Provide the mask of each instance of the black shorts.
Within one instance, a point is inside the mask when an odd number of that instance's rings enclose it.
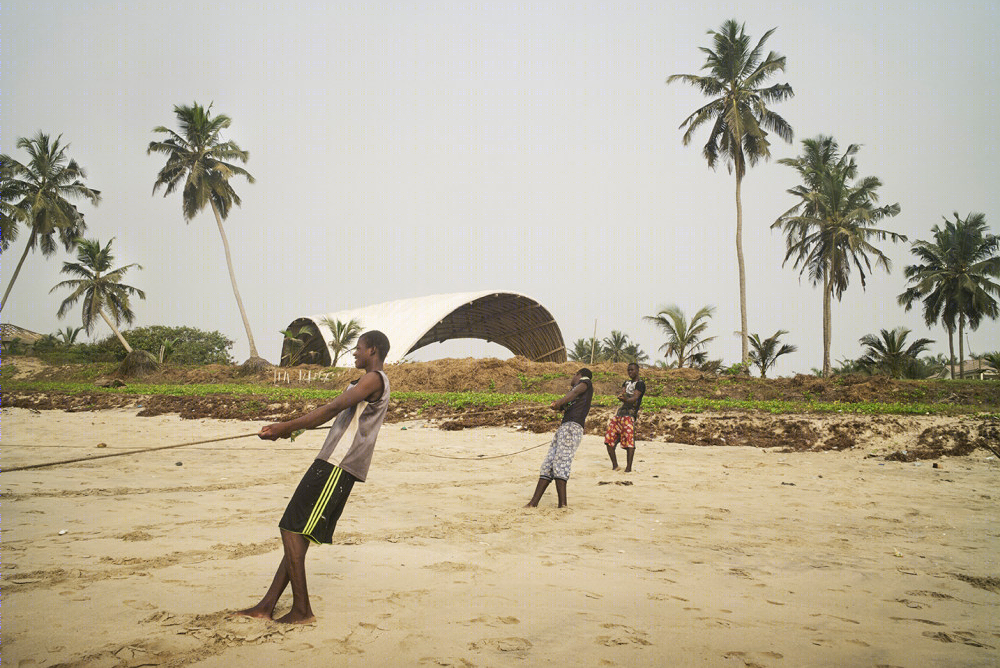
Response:
[[[313,463],[300,482],[288,504],[279,524],[280,529],[303,535],[312,542],[330,544],[336,524],[342,512],[356,479],[353,475],[326,461],[317,459]]]

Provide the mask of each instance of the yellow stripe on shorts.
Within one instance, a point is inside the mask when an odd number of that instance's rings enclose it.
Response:
[[[327,481],[302,532],[304,534],[310,534],[315,528],[334,490],[342,472],[341,468],[335,466],[335,472]]]

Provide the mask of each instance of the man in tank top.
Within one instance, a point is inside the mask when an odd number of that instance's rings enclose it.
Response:
[[[564,411],[563,420],[554,437],[547,455],[542,464],[534,495],[525,507],[536,507],[551,481],[555,479],[559,508],[567,507],[567,493],[566,489],[573,457],[582,440],[585,420],[589,411],[593,395],[592,374],[589,369],[583,368],[578,371],[571,381],[571,390],[561,398],[550,405],[551,409]]]
[[[383,370],[383,362],[389,350],[389,341],[383,333],[373,330],[359,336],[354,353],[356,367],[367,372],[331,402],[293,420],[264,426],[259,433],[260,439],[271,440],[290,437],[299,430],[310,429],[336,418],[317,457],[297,487],[279,523],[284,555],[268,591],[257,605],[237,613],[250,617],[272,619],[274,608],[286,587],[291,583],[293,598],[291,611],[276,621],[286,623],[308,623],[315,620],[307,592],[304,558],[310,544],[330,544],[334,530],[354,483],[365,481],[377,436],[387,411],[390,393],[388,378]],[[349,446],[338,458],[333,456],[338,444],[352,422],[360,404],[367,403],[357,420],[357,429]]]

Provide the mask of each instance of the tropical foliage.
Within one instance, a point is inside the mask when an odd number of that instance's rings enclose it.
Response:
[[[189,221],[208,204],[212,209],[222,241],[232,287],[249,342],[251,360],[262,360],[256,348],[249,322],[238,288],[229,245],[222,221],[227,218],[232,206],[241,204],[241,200],[229,181],[235,176],[243,176],[251,185],[255,181],[252,175],[234,162],[246,163],[250,155],[231,140],[224,141],[221,135],[231,124],[231,118],[222,114],[211,116],[211,104],[207,109],[196,102],[190,106],[176,104],[174,111],[181,132],[159,125],[153,132],[167,135],[166,140],[149,142],[147,154],[158,153],[167,155],[167,162],[159,172],[153,188],[153,194],[163,185],[165,197],[182,185],[182,207],[185,221]]]
[[[920,337],[908,345],[906,341],[912,330],[901,326],[891,330],[881,329],[879,337],[868,333],[859,340],[865,349],[859,362],[873,372],[896,378],[909,378],[915,376],[913,372],[917,366],[918,357],[934,340]]]
[[[873,176],[858,178],[855,158],[860,146],[851,144],[841,155],[837,142],[829,136],[803,140],[803,153],[795,159],[783,159],[778,162],[796,169],[803,183],[787,191],[800,200],[772,224],[772,228],[781,227],[786,237],[786,252],[784,263],[793,258],[793,266],[808,276],[814,285],[823,285],[823,376],[831,374],[832,298],[840,300],[850,281],[852,266],[857,270],[863,289],[872,270],[872,260],[887,271],[891,269],[890,259],[871,242],[877,240],[906,241],[906,236],[875,227],[882,219],[898,215],[900,208],[898,204],[877,206],[881,181]]]
[[[317,335],[315,328],[310,325],[304,325],[296,330],[291,329],[279,330],[284,338],[282,349],[282,365],[287,366],[294,366],[302,363],[308,343]]]
[[[741,184],[747,167],[770,158],[769,132],[788,142],[792,142],[793,132],[791,126],[780,116],[769,109],[768,105],[793,97],[793,90],[787,83],[765,86],[766,82],[785,68],[785,57],[771,51],[764,54],[764,45],[775,29],[768,30],[754,47],[742,24],[733,19],[722,24],[719,31],[708,31],[713,40],[713,48],[701,47],[706,59],[702,69],[707,75],[677,74],[668,77],[667,84],[678,81],[692,85],[711,100],[684,120],[680,128],[686,128],[683,138],[684,146],[689,144],[696,129],[709,122],[712,126],[702,153],[713,170],[721,159],[736,177],[736,241],[740,295],[742,351],[742,363],[747,364],[749,357],[745,269],[742,242],[742,217]]]
[[[780,356],[798,351],[797,346],[790,344],[780,344],[780,338],[789,332],[779,329],[772,336],[762,340],[758,334],[751,335],[750,340],[751,349],[750,358],[751,363],[759,369],[762,378],[766,378],[766,371],[772,367]]]
[[[337,366],[341,354],[350,349],[358,337],[362,332],[362,324],[356,319],[352,319],[346,322],[325,317],[321,319],[321,324],[325,325],[331,332],[331,340],[329,344],[333,357],[331,366]]]
[[[70,252],[86,229],[83,213],[69,200],[85,199],[96,205],[100,200],[100,193],[85,184],[86,172],[65,154],[70,145],[61,145],[61,135],[53,139],[48,135],[39,131],[33,138],[19,138],[15,146],[28,152],[29,160],[24,164],[7,155],[0,155],[0,217],[2,221],[2,233],[0,237],[0,250],[5,251],[18,236],[18,225],[23,222],[29,230],[29,237],[0,304],[0,310],[5,304],[29,252],[37,247],[46,258],[57,250],[57,240]]]
[[[672,356],[676,357],[676,368],[697,366],[706,362],[708,353],[702,349],[716,337],[704,337],[710,319],[715,310],[713,306],[703,306],[689,322],[681,309],[674,304],[660,310],[656,315],[643,317],[648,321],[653,323],[663,331],[667,340],[660,348],[668,359]]]
[[[955,369],[954,336],[957,328],[959,343],[959,370],[964,367],[964,331],[966,324],[974,331],[985,317],[996,318],[999,310],[995,296],[1000,295],[1000,284],[993,280],[1000,277],[1000,237],[989,233],[983,213],[970,213],[963,221],[956,211],[953,222],[945,218],[944,228],[936,225],[931,230],[933,241],[916,240],[910,250],[918,259],[918,263],[905,267],[904,274],[908,281],[908,287],[897,299],[908,310],[918,301],[922,302],[924,320],[929,328],[941,320],[948,334],[952,377],[956,377]]]
[[[568,351],[568,360],[586,363],[609,362],[634,362],[640,364],[647,362],[649,358],[638,343],[631,341],[629,336],[617,330],[613,330],[610,335],[602,340],[592,339],[577,339]]]
[[[82,298],[83,302],[82,317],[83,328],[90,335],[98,316],[102,318],[130,354],[133,350],[116,326],[122,322],[131,323],[135,319],[130,304],[131,295],[145,300],[144,291],[120,282],[131,267],[142,268],[135,263],[112,269],[115,259],[111,252],[112,238],[103,248],[98,240],[83,239],[78,242],[77,253],[77,262],[64,262],[61,272],[77,277],[59,283],[51,289],[50,293],[60,289],[71,289],[71,293],[60,305],[57,315],[61,319]]]

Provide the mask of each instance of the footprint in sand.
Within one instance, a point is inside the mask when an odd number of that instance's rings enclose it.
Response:
[[[601,627],[612,631],[612,635],[604,636],[598,636],[595,641],[599,644],[611,647],[630,645],[650,646],[651,642],[646,639],[647,633],[635,629],[624,625],[609,623],[604,623]]]
[[[516,637],[506,637],[504,638],[486,638],[469,643],[469,650],[491,649],[505,653],[509,652],[516,653],[529,651],[533,646],[531,642],[524,638]]]

